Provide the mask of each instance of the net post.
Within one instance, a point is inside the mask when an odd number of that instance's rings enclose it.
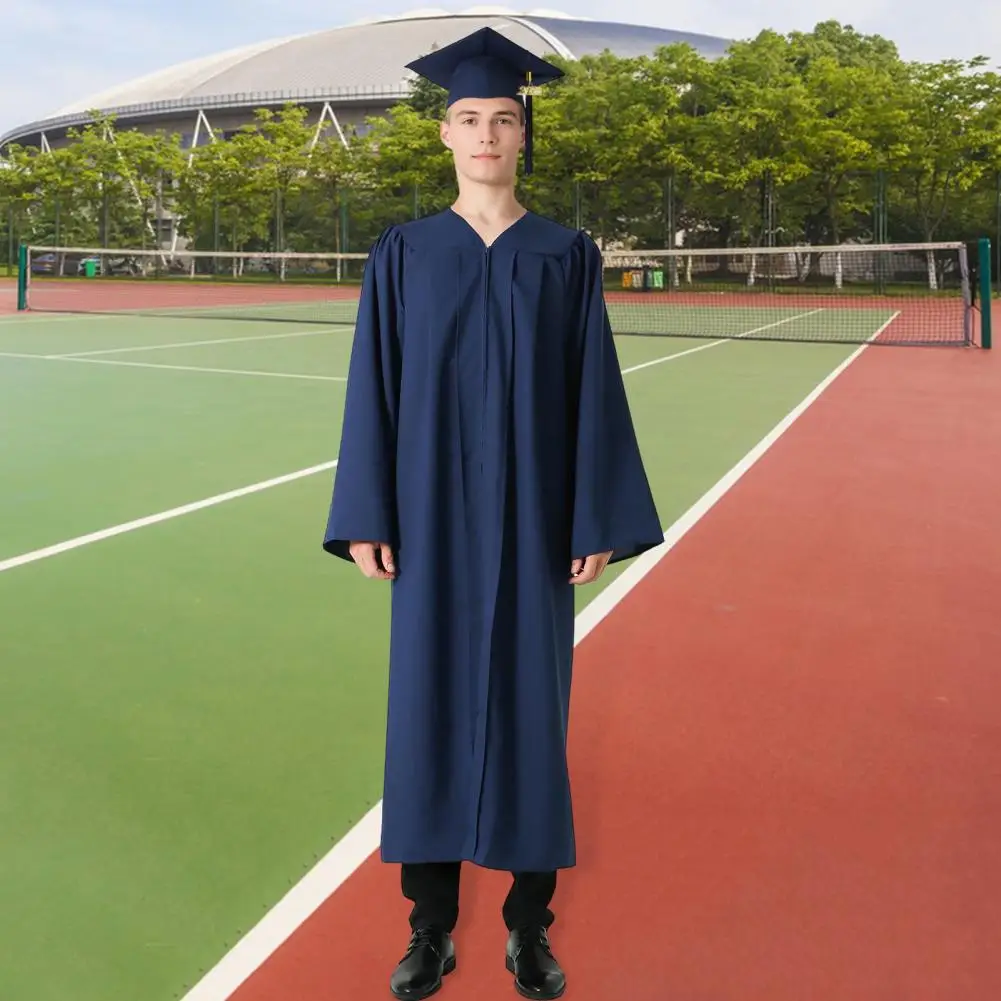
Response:
[[[20,243],[18,250],[17,306],[17,311],[25,311],[27,308],[27,294],[29,263],[28,246],[24,243]]]
[[[992,340],[992,300],[991,277],[991,247],[989,238],[981,238],[978,243],[978,270],[980,287],[979,291],[981,303],[981,348],[990,349]]]

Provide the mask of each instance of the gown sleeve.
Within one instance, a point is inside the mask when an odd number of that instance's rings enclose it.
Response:
[[[398,548],[395,480],[397,427],[400,375],[400,318],[402,311],[399,258],[402,251],[402,239],[392,226],[378,237],[366,261],[347,379],[339,453],[323,545],[324,551],[351,562],[349,548],[352,541],[382,542]]]
[[[611,563],[631,558],[665,541],[637,440],[604,299],[601,252],[591,238],[582,232],[575,247],[574,264],[580,278],[576,284],[578,299],[574,308],[579,350],[573,518],[571,537],[572,558],[582,558],[612,550]]]

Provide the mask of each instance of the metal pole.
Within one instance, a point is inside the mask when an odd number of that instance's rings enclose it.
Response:
[[[981,238],[978,246],[981,310],[981,348],[990,349],[992,342],[992,298],[991,275],[991,247],[989,238]]]
[[[22,311],[27,310],[27,297],[28,275],[29,270],[28,249],[27,245],[22,243],[18,249],[17,310]]]

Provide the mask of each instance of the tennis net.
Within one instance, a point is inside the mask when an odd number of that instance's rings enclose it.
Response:
[[[962,345],[972,343],[974,303],[966,244],[955,242],[936,243],[622,251],[603,252],[604,291],[612,328],[616,334],[727,339],[731,338],[910,345]],[[24,248],[21,304],[35,312],[106,313],[349,325],[354,324],[366,253],[260,253],[35,247]]]

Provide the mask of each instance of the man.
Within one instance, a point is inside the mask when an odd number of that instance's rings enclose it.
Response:
[[[514,196],[519,152],[531,153],[531,109],[518,98],[528,76],[541,83],[563,74],[491,29],[484,29],[409,65],[450,92],[440,138],[453,152],[459,195],[449,210],[389,228],[377,239],[366,266],[347,384],[340,456],[323,548],[392,586],[391,648],[381,858],[401,865],[403,895],[412,902],[410,943],[389,984],[397,998],[427,998],[454,966],[461,862],[512,872],[514,881],[501,911],[508,930],[506,962],[520,994],[549,999],[562,995],[566,979],[548,944],[557,871],[576,864],[566,745],[573,646],[575,586],[597,581],[609,562],[630,558],[664,540],[638,449],[602,295],[601,253],[590,238],[525,210]]]

